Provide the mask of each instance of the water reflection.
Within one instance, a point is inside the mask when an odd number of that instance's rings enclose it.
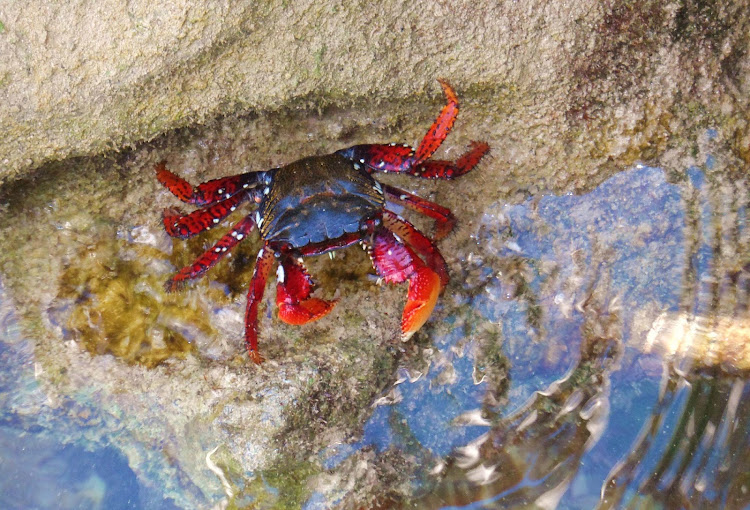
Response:
[[[747,383],[750,360],[750,330],[748,320],[748,232],[746,215],[748,195],[744,180],[732,172],[706,176],[693,168],[685,189],[687,212],[686,230],[689,234],[679,312],[664,312],[657,317],[646,336],[644,351],[659,351],[665,360],[659,398],[630,453],[613,468],[602,490],[601,508],[618,508],[625,505],[667,507],[742,508],[750,504],[750,461],[746,454],[750,445],[750,388]]]
[[[455,450],[444,465],[439,465],[434,471],[440,475],[439,482],[418,502],[426,508],[435,508],[445,505],[463,505],[480,500],[497,507],[533,506],[539,508],[554,508],[571,483],[586,451],[598,440],[607,424],[609,408],[609,388],[608,373],[619,358],[621,350],[621,325],[616,309],[605,310],[589,302],[584,305],[585,320],[582,326],[579,363],[565,376],[542,391],[536,392],[521,408],[504,418],[497,412],[486,412],[482,417],[489,426],[489,431],[465,446]],[[456,419],[456,424],[477,422],[473,412]]]
[[[168,509],[177,508],[168,500],[163,500],[157,490],[139,484],[125,457],[117,449],[88,440],[82,423],[93,417],[92,411],[71,406],[57,412],[50,409],[46,397],[34,378],[33,347],[22,335],[9,298],[0,281],[0,508],[9,509],[48,508],[65,509],[133,509],[151,507]]]
[[[485,213],[477,238],[478,249],[464,262],[463,293],[454,298],[456,312],[433,331],[436,349],[422,352],[428,364],[420,378],[404,379],[379,402],[359,441],[329,458],[327,468],[334,470],[348,458],[373,447],[380,457],[396,457],[411,470],[409,489],[387,486],[376,500],[380,505],[434,508],[443,506],[563,508],[692,507],[742,508],[750,504],[750,462],[745,454],[750,446],[750,414],[747,379],[750,362],[750,323],[747,310],[750,287],[750,231],[747,227],[748,192],[743,175],[717,167],[711,158],[703,167],[669,177],[663,169],[641,166],[617,175],[585,196],[538,197],[516,206],[498,205]]]

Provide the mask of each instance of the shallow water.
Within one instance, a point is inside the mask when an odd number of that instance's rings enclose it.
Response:
[[[304,358],[322,336],[351,334],[351,323],[375,337],[373,320],[356,318],[370,309],[353,310],[337,330],[284,329],[274,324],[270,305],[263,319],[263,330],[285,341],[265,341],[272,369],[261,373],[248,368],[229,338],[241,327],[242,293],[248,267],[218,273],[196,291],[165,297],[160,291],[165,276],[201,251],[203,240],[186,249],[152,225],[95,219],[57,228],[80,244],[66,262],[58,292],[43,306],[42,328],[55,332],[83,369],[89,362],[102,379],[79,381],[71,373],[50,377],[51,368],[19,325],[21,317],[8,291],[0,287],[0,463],[2,508],[148,508],[249,506],[321,508],[367,506],[433,508],[529,507],[534,508],[705,507],[743,508],[750,504],[748,370],[750,366],[748,187],[744,176],[710,155],[691,167],[668,170],[644,164],[625,169],[584,195],[533,195],[517,204],[500,201],[485,207],[448,255],[453,281],[424,330],[404,346],[385,339],[388,362],[375,359],[381,379],[363,382],[375,393],[350,409],[362,423],[310,423],[281,411],[318,397],[314,410],[343,403],[364,387],[352,377],[335,375],[368,355],[357,345],[325,343],[320,358]],[[283,427],[272,442],[260,442],[238,416],[262,412],[246,402],[265,404],[259,421],[277,432],[280,423],[309,425],[310,436],[299,443],[296,430]],[[329,279],[343,277],[341,287],[362,297],[379,289],[362,286],[357,257],[344,254]],[[173,379],[175,385],[132,402],[125,394],[152,376],[154,386]],[[288,455],[283,462],[246,466],[267,451]],[[202,382],[193,401],[178,390]],[[322,365],[327,355],[341,356],[341,365]],[[171,413],[178,416],[165,427],[155,422]],[[296,380],[314,380],[310,393]],[[229,266],[243,266],[241,253]],[[189,414],[199,402],[207,406]]]
[[[412,480],[418,507],[461,507],[618,508],[624,506],[742,508],[750,503],[748,492],[750,413],[748,402],[746,342],[747,267],[739,267],[737,273],[721,274],[725,266],[738,267],[725,255],[745,256],[747,235],[744,182],[726,183],[706,169],[690,168],[687,181],[671,184],[663,170],[639,165],[612,178],[587,195],[533,198],[516,206],[497,205],[485,213],[472,260],[464,288],[474,315],[470,322],[451,315],[458,325],[452,332],[435,338],[430,367],[421,377],[401,381],[367,422],[362,439],[327,458],[334,465],[353,450],[372,446],[380,455],[391,449],[402,450],[417,458]],[[483,353],[485,338],[475,331],[486,320],[498,325],[505,370],[499,375],[477,375],[477,365],[489,363]],[[728,210],[730,231],[718,231]],[[699,219],[693,226],[687,216],[697,210]],[[710,290],[718,284],[722,293]]]

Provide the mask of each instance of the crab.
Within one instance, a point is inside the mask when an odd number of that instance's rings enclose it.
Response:
[[[234,247],[257,229],[264,243],[257,256],[247,295],[244,338],[250,359],[257,364],[263,361],[258,349],[258,309],[274,263],[278,263],[276,274],[276,300],[279,318],[288,324],[301,325],[322,318],[332,310],[336,302],[313,297],[314,282],[303,264],[303,257],[318,255],[361,243],[371,257],[375,271],[382,281],[393,283],[408,281],[408,294],[401,321],[401,337],[405,341],[427,321],[441,292],[449,281],[447,264],[434,243],[454,229],[456,219],[450,210],[393,186],[379,182],[371,175],[376,172],[401,173],[428,179],[454,179],[472,170],[490,149],[486,142],[471,142],[469,150],[454,162],[430,159],[452,129],[459,110],[456,93],[446,81],[440,80],[447,103],[416,149],[402,144],[362,144],[339,150],[331,154],[308,157],[271,170],[249,172],[208,181],[195,187],[168,169],[163,161],[156,166],[156,178],[180,200],[200,208],[186,215],[174,208],[164,211],[163,222],[168,235],[182,239],[190,238],[218,224],[245,202],[257,204],[256,209],[238,222],[208,250],[169,279],[165,285],[167,291],[177,291],[188,281],[201,277]],[[388,207],[395,204],[433,218],[436,232],[431,240]]]

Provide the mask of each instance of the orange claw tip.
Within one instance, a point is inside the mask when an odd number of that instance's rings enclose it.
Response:
[[[409,287],[406,305],[403,312],[401,324],[402,341],[406,341],[418,330],[423,326],[430,316],[435,306],[442,287],[439,275],[428,267],[424,266],[417,269],[416,273],[409,279]]]

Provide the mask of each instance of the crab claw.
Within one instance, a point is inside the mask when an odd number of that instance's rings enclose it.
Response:
[[[427,266],[421,266],[409,278],[409,286],[406,305],[403,311],[401,325],[402,337],[402,341],[407,341],[427,320],[430,316],[435,306],[442,287],[440,278],[438,274]]]
[[[426,322],[433,310],[443,286],[439,274],[426,265],[412,249],[397,239],[391,231],[384,229],[376,231],[370,252],[375,270],[388,283],[400,283],[408,280],[409,286],[406,303],[402,316],[401,326],[402,340],[406,341]]]
[[[278,267],[277,276],[277,301],[279,318],[286,323],[294,325],[301,325],[321,318],[329,313],[337,302],[309,297],[313,289],[312,280],[303,265],[291,257],[286,257]]]

